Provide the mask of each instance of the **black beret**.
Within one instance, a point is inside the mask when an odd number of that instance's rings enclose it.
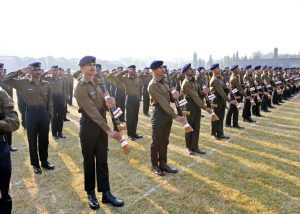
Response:
[[[248,65],[244,68],[247,69],[253,68],[252,67],[252,65]]]
[[[34,67],[37,68],[41,67],[41,63],[39,62],[33,62],[27,65],[30,67]]]
[[[217,63],[213,64],[212,64],[210,68],[211,71],[217,68],[218,66],[219,68],[219,64]]]
[[[150,65],[150,69],[153,69],[151,70],[156,69],[162,66],[164,62],[159,60],[157,60],[153,61]]]
[[[276,71],[280,68],[276,67],[272,70]]]
[[[58,69],[58,65],[53,65],[55,66],[51,66],[52,69]]]
[[[255,65],[254,70],[260,70],[261,68],[261,66],[256,66]]]
[[[92,56],[84,56],[84,57],[80,59],[78,64],[79,66],[83,66],[90,63],[95,63],[96,61],[96,57]]]
[[[269,66],[265,65],[261,68],[264,70],[268,68],[267,67]]]
[[[165,65],[163,65],[163,68],[167,69],[167,66]]]
[[[130,65],[129,67],[128,65],[128,70],[129,68],[136,69],[136,66],[134,65]]]
[[[184,73],[189,69],[191,68],[191,63],[187,63],[189,64],[184,65],[182,69],[182,73]]]
[[[123,69],[123,67],[121,66],[119,67],[116,68],[118,69]]]
[[[239,67],[237,66],[239,65],[233,65],[230,70],[234,70]]]
[[[0,68],[3,69],[4,68],[4,64],[2,63],[0,63]]]
[[[285,71],[289,70],[289,68],[284,68],[284,72]]]
[[[145,67],[144,70],[149,70],[149,67]]]
[[[204,67],[199,67],[198,66],[197,71],[200,71],[204,69]]]
[[[101,64],[96,64],[96,68],[99,69],[102,67]]]
[[[272,66],[269,66],[268,69],[272,69]]]

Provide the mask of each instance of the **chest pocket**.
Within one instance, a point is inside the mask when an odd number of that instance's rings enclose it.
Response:
[[[89,90],[89,96],[92,100],[96,100],[96,95],[97,97],[96,93],[96,90]]]
[[[167,89],[165,85],[159,84],[158,83],[158,87],[159,87],[161,92],[163,93],[161,94],[165,94],[167,91]]]
[[[48,88],[46,87],[40,87],[39,92],[39,94],[43,96],[47,96],[48,94]]]
[[[34,95],[35,93],[35,89],[32,87],[28,87],[26,90],[26,94],[30,95]]]

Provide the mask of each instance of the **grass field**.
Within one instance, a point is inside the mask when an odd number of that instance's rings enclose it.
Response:
[[[109,205],[102,204],[97,213],[200,213],[300,213],[300,95],[267,114],[265,118],[259,118],[257,124],[239,123],[247,129],[239,130],[225,128],[225,133],[233,138],[229,142],[215,141],[210,135],[210,119],[206,113],[201,122],[200,147],[209,153],[201,156],[189,156],[185,149],[184,132],[180,124],[173,122],[168,153],[169,164],[179,169],[179,173],[174,175],[168,174],[163,177],[155,176],[150,169],[150,160],[151,126],[150,119],[140,114],[138,128],[138,134],[145,136],[142,140],[131,142],[131,154],[127,156],[123,154],[118,143],[111,140],[109,144],[109,158],[110,178],[112,193],[125,200],[125,206],[121,208],[115,208]],[[88,208],[86,193],[84,192],[82,158],[78,134],[80,116],[77,112],[77,107],[70,107],[68,116],[72,121],[64,124],[64,133],[68,138],[60,141],[55,141],[50,138],[49,153],[49,161],[57,166],[54,172],[44,171],[42,175],[35,175],[30,164],[26,133],[21,128],[14,133],[13,142],[19,151],[12,154],[13,170],[11,184],[11,194],[13,198],[13,213],[96,213]],[[102,194],[97,194],[100,202]]]

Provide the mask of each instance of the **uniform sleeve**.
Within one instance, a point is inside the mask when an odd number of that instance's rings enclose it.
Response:
[[[204,105],[204,103],[200,98],[198,94],[196,92],[192,86],[189,82],[185,82],[183,85],[183,89],[182,89],[184,94],[188,95],[196,104],[198,107],[204,109],[204,110],[208,108]]]
[[[23,85],[22,83],[24,80],[25,79],[17,80],[19,79],[15,79],[20,75],[22,74],[20,70],[18,71],[12,72],[8,74],[3,78],[3,82],[11,87],[12,87],[18,90],[21,90]]]
[[[18,115],[16,111],[14,111],[14,105],[13,100],[9,96],[3,89],[0,93],[0,97],[2,104],[3,114],[3,118],[1,118],[0,123],[0,128],[1,132],[11,132],[15,131],[19,128],[20,124],[20,122],[18,118]]]
[[[232,79],[231,83],[239,92],[240,93],[244,96],[246,96],[246,94],[241,86],[236,78]]]
[[[229,98],[224,91],[221,85],[217,79],[215,79],[212,83],[212,85],[217,93],[225,100],[229,102],[230,100]]]
[[[80,70],[76,71],[74,74],[73,72],[73,76],[75,79],[79,79],[77,78],[82,74],[81,71],[82,70]]]
[[[164,96],[160,93],[160,89],[154,84],[150,85],[148,90],[150,95],[156,100],[165,112],[173,118],[173,119],[177,117],[177,116],[174,111],[174,110],[170,105],[169,103]]]
[[[126,70],[124,71],[123,71],[119,73],[116,74],[116,76],[119,80],[125,84],[127,83],[127,79],[129,78],[123,76],[129,72]]]
[[[78,103],[78,104],[89,117],[100,127],[105,131],[111,130],[106,121],[101,115],[94,103],[89,96],[87,91],[85,91],[85,89],[79,86],[77,86],[75,90],[75,95],[74,95]]]
[[[52,93],[52,89],[49,83],[48,86],[48,93],[49,91],[48,96],[48,107],[47,105],[49,114],[51,117],[52,119],[53,117],[53,106]]]

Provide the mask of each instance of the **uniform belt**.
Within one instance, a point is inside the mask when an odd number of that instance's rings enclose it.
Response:
[[[45,106],[37,105],[39,106],[27,106],[25,107],[29,110],[43,110],[48,108]]]

